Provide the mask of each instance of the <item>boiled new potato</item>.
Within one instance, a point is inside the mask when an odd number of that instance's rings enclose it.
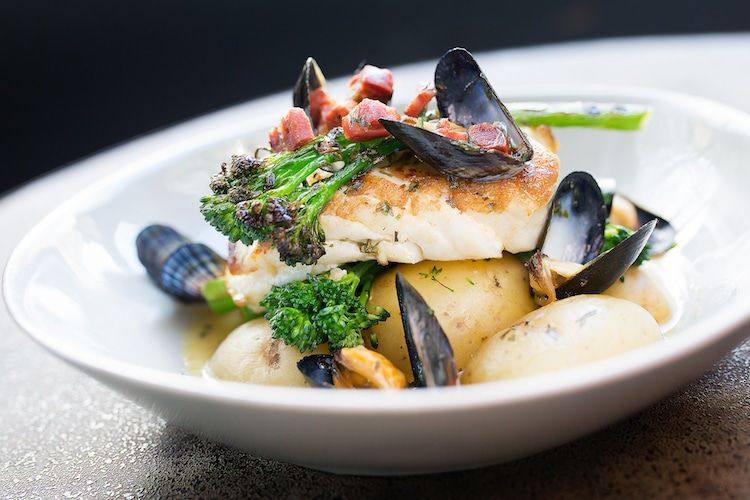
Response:
[[[604,294],[634,302],[648,311],[660,325],[665,325],[673,318],[672,302],[664,287],[652,273],[640,267],[631,267],[625,274],[623,280],[617,280]]]
[[[452,346],[458,370],[462,369],[471,355],[485,339],[502,329],[514,323],[519,318],[537,307],[529,293],[528,273],[522,263],[512,255],[506,254],[502,259],[444,262],[423,261],[417,264],[401,264],[379,276],[373,287],[370,304],[383,306],[391,313],[391,317],[373,328],[379,343],[377,351],[384,355],[411,378],[411,370],[395,288],[395,273],[400,272],[419,292],[434,311]]]
[[[525,315],[512,326],[499,332],[484,343],[475,353],[467,364],[462,377],[462,383],[475,383],[505,379],[562,369],[605,358],[662,339],[659,327],[651,315],[643,308],[629,301],[603,295],[580,295],[558,301]]]
[[[220,345],[207,365],[209,374],[221,379],[249,383],[288,386],[304,386],[308,385],[296,365],[301,358],[309,353],[302,354],[296,347],[287,346],[283,341],[272,338],[270,326],[265,319],[261,318],[247,322],[235,329]],[[326,353],[320,347],[315,353]]]

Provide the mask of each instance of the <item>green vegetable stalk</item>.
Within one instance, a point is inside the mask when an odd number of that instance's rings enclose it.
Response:
[[[320,344],[328,343],[330,350],[363,345],[362,331],[388,318],[390,314],[381,307],[373,307],[369,312],[366,306],[375,277],[383,269],[374,261],[367,261],[352,265],[341,279],[335,281],[327,274],[309,277],[307,281],[293,282],[273,289],[259,304],[267,309],[265,316],[271,327],[273,337],[284,341],[287,345],[295,346],[302,352],[314,350]]]
[[[530,126],[545,125],[553,127],[584,127],[632,131],[641,129],[651,114],[651,109],[644,106],[629,104],[595,103],[583,102],[560,102],[556,103],[512,103],[508,105],[509,111],[518,124],[524,126]]]

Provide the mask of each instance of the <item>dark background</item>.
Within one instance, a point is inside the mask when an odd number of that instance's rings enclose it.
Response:
[[[750,4],[747,0],[679,1],[615,1],[574,0],[409,2],[405,1],[289,2],[176,1],[57,0],[4,2],[0,8],[0,46],[4,108],[3,159],[0,179],[1,192],[44,172],[131,137],[250,98],[291,87],[306,56],[313,54],[330,77],[347,74],[364,58],[377,65],[387,66],[439,56],[445,49],[459,44],[475,51],[577,39],[633,35],[750,30]]]

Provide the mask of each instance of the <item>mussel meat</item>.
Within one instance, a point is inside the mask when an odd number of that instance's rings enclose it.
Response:
[[[473,57],[465,48],[454,48],[443,55],[437,65],[435,74],[436,98],[441,116],[460,126],[468,128],[480,124],[490,124],[506,137],[507,143],[507,152],[496,149],[487,150],[469,142],[446,137],[422,128],[396,121],[381,119],[381,124],[420,159],[448,176],[483,181],[497,180],[512,177],[522,170],[533,155],[533,148],[508,111],[500,100]]]
[[[158,224],[149,226],[142,230],[137,237],[136,242],[138,257],[152,280],[165,292],[185,302],[199,302],[204,300],[202,290],[206,282],[220,276],[224,273],[226,262],[223,258],[204,244],[191,242],[185,237],[170,227]]]
[[[402,318],[406,343],[414,377],[414,382],[417,387],[432,387],[458,385],[458,374],[452,348],[450,342],[431,309],[420,294],[406,280],[400,273],[396,273],[396,288],[399,306]]]
[[[405,375],[386,358],[382,355],[363,346],[339,349],[331,355],[324,354],[310,355],[303,358],[298,362],[297,367],[309,383],[315,387],[344,389],[353,388],[402,389],[407,386]]]

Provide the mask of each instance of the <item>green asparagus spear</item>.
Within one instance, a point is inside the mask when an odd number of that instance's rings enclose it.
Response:
[[[651,109],[645,106],[633,104],[622,104],[583,102],[552,102],[548,103],[522,102],[508,104],[508,108],[512,115],[519,125],[526,126],[547,125],[553,127],[584,127],[610,129],[625,131],[639,130],[644,126],[651,113]]]

